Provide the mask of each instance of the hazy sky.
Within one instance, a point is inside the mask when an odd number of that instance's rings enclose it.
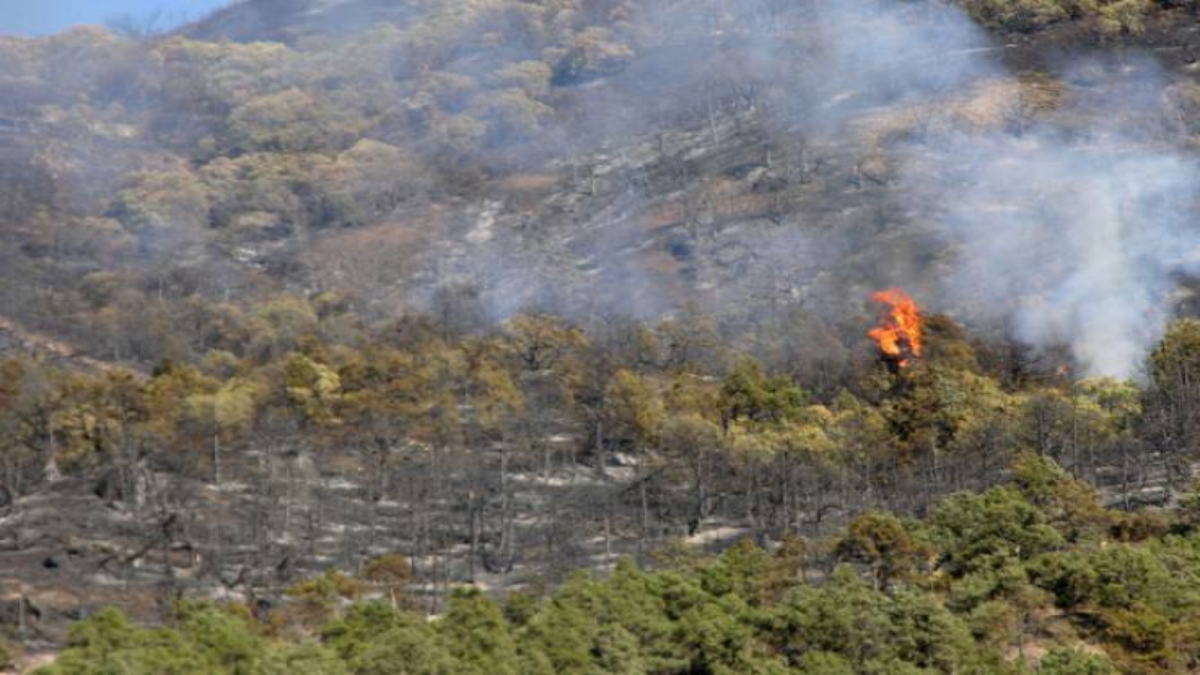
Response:
[[[120,15],[145,16],[157,10],[163,10],[163,16],[175,23],[198,16],[226,4],[230,0],[0,0],[0,34],[22,34],[43,35],[57,32],[76,24],[102,24],[109,18]]]

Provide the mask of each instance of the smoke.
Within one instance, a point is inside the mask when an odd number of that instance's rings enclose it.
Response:
[[[940,290],[933,303],[974,324],[1006,326],[1015,339],[1039,349],[1067,346],[1085,374],[1132,377],[1167,323],[1177,278],[1197,268],[1194,208],[1197,170],[1160,119],[1170,78],[1147,59],[1110,64],[1082,61],[1047,68],[1056,92],[1041,109],[1026,99],[1028,86],[1002,64],[1008,51],[958,8],[942,0],[779,3],[773,0],[701,1],[693,3],[640,3],[630,29],[605,34],[616,42],[630,35],[636,57],[622,70],[556,88],[576,117],[544,122],[543,139],[517,163],[576,175],[553,197],[525,210],[501,199],[465,216],[465,246],[439,254],[440,277],[476,283],[493,319],[531,306],[592,307],[651,317],[698,293],[729,310],[743,292],[795,299],[798,289],[856,299],[842,303],[845,315],[860,308],[858,283]],[[722,201],[715,175],[742,166],[732,179],[768,195],[780,183],[777,212],[743,217]],[[442,68],[486,82],[491,68],[470,49]],[[809,298],[810,305],[829,306],[832,298]],[[746,130],[757,124],[764,139]]]
[[[855,324],[869,290],[902,285],[921,301],[973,324],[1005,327],[1013,337],[1036,348],[1068,347],[1085,374],[1130,377],[1166,325],[1178,279],[1196,271],[1195,162],[1181,148],[1182,117],[1172,123],[1172,76],[1147,59],[1037,66],[1052,93],[1031,95],[1028,75],[1009,72],[1004,62],[1035,63],[1046,56],[1026,44],[1005,46],[945,0],[711,0],[621,3],[619,15],[596,10],[557,18],[576,32],[544,48],[561,27],[525,22],[526,12],[453,11],[453,3],[388,3],[377,0],[253,0],[188,30],[188,35],[292,39],[296,49],[272,51],[287,85],[381,123],[373,132],[428,165],[415,183],[428,193],[392,216],[430,224],[429,249],[400,244],[416,272],[399,274],[391,257],[371,251],[388,274],[361,273],[387,297],[403,295],[419,307],[441,286],[474,285],[489,320],[534,307],[590,316],[613,312],[650,319],[696,300],[721,313],[752,317],[765,306],[800,305],[860,339],[865,327]],[[75,78],[118,102],[122,91],[103,82],[138,82],[136,51],[111,75],[95,76],[82,58],[78,69],[46,67],[46,79]],[[78,182],[100,198],[113,190],[94,173],[127,173],[105,153],[79,160]],[[112,107],[113,114],[181,115],[180,129],[207,127],[213,120],[146,99]],[[381,20],[403,30],[362,33]]]
[[[1170,79],[1153,60],[1124,55],[1118,64],[1081,59],[1058,67],[1056,75],[1063,84],[1053,111],[1034,118],[1021,83],[1000,64],[1002,53],[959,8],[933,1],[914,4],[879,2],[826,4],[815,21],[821,44],[807,70],[822,79],[800,78],[792,98],[797,126],[806,133],[845,138],[850,126],[865,119],[882,127],[907,111],[921,122],[887,149],[899,157],[898,180],[890,189],[907,210],[891,213],[888,229],[928,230],[953,255],[941,264],[919,266],[910,261],[892,261],[892,282],[924,287],[935,281],[944,308],[976,323],[1008,326],[1010,336],[1037,349],[1067,346],[1084,375],[1134,377],[1172,315],[1170,298],[1181,277],[1200,272],[1200,234],[1197,227],[1197,162],[1171,147],[1179,133],[1169,120]],[[1003,86],[1007,100],[988,104],[984,122],[969,120],[955,107],[989,86]],[[848,232],[849,248],[869,249],[881,245]]]
[[[956,151],[980,155],[982,161],[962,177],[968,186],[949,195],[945,234],[962,247],[954,272],[946,279],[949,296],[964,302],[978,317],[1006,317],[1017,339],[1038,348],[1066,344],[1085,374],[1127,377],[1135,375],[1147,351],[1160,336],[1169,317],[1169,297],[1178,275],[1196,270],[1197,234],[1192,210],[1197,175],[1195,163],[1172,153],[1147,151],[1111,136],[1071,143],[1046,131],[1025,138],[965,139]]]
[[[696,301],[719,313],[736,313],[747,296],[771,303],[796,301],[815,280],[858,249],[857,231],[872,229],[875,215],[860,225],[843,202],[857,201],[839,175],[850,172],[838,147],[854,142],[845,125],[860,116],[946,94],[1000,70],[985,57],[991,46],[975,23],[937,3],[901,3],[879,0],[850,3],[803,2],[798,4],[745,0],[739,2],[645,3],[635,21],[645,35],[636,59],[621,73],[558,91],[579,114],[550,135],[559,144],[557,160],[578,175],[563,203],[562,222],[536,222],[534,236],[511,237],[522,216],[501,208],[493,236],[464,255],[452,275],[481,285],[491,313],[500,317],[529,305],[546,305],[548,296],[581,296],[609,311],[647,318]],[[811,180],[819,198],[789,204],[782,195],[775,213],[738,216],[738,206],[711,194],[713,183],[733,166],[735,179],[761,193]],[[539,219],[558,221],[556,212],[543,208]],[[828,305],[808,292],[809,306]]]
[[[934,0],[911,3],[872,0],[852,3],[812,3],[782,14],[776,3],[745,1],[709,10],[689,5],[686,17],[676,7],[649,18],[660,45],[621,76],[580,95],[590,133],[580,133],[571,152],[582,153],[597,139],[621,144],[719,98],[731,81],[767,89],[777,135],[802,137],[815,156],[826,147],[826,174],[809,189],[817,195],[793,205],[777,226],[754,221],[730,225],[702,222],[703,237],[677,231],[667,246],[683,251],[693,287],[708,288],[726,311],[739,291],[726,289],[702,261],[726,256],[744,271],[727,284],[778,294],[778,278],[790,274],[810,288],[828,288],[821,275],[850,269],[861,276],[864,261],[875,261],[872,282],[939,289],[937,304],[973,324],[1007,327],[1011,337],[1038,349],[1067,346],[1084,375],[1135,377],[1148,350],[1163,334],[1178,276],[1196,270],[1195,162],[1170,148],[1170,129],[1159,120],[1170,79],[1151,61],[1126,57],[1118,65],[1081,61],[1056,68],[1060,88],[1047,110],[1035,114],[1024,85],[1000,63],[1005,51],[957,7]],[[639,315],[631,299],[653,297],[651,313],[669,305],[674,290],[663,276],[639,265],[630,221],[681,186],[650,183],[624,192],[620,208],[595,211],[564,258],[580,254],[579,241],[586,241],[588,266],[607,271],[594,277],[617,292],[611,303]],[[847,161],[837,153],[881,151],[892,164],[874,189],[837,180]],[[876,226],[860,203],[880,204],[882,225]],[[632,165],[612,172],[654,174],[655,166]],[[522,298],[539,294],[542,281],[526,284]],[[712,50],[713,35],[720,35],[721,51]],[[904,237],[933,240],[910,246]]]
[[[825,181],[822,197],[843,205],[846,216],[814,256],[814,237],[797,237],[787,254],[823,270],[852,269],[851,275],[873,275],[880,283],[939,289],[937,304],[974,324],[1006,327],[1012,337],[1037,349],[1067,346],[1084,375],[1134,377],[1171,316],[1170,298],[1181,277],[1200,271],[1200,236],[1196,221],[1197,162],[1172,147],[1180,144],[1179,128],[1170,122],[1170,78],[1153,59],[1124,54],[1114,63],[1078,58],[1047,67],[1057,89],[1040,112],[1029,85],[1002,65],[1006,53],[959,8],[936,0],[912,3],[872,0],[852,3],[813,3],[798,13],[755,24],[754,18],[771,14],[774,3],[741,2],[731,11],[750,55],[744,77],[775,87],[773,102],[785,118],[788,133],[803,135],[812,145],[831,144],[885,156],[881,188],[859,197],[864,188]],[[813,199],[789,217],[788,228],[807,232],[818,231],[820,202]],[[854,202],[887,203],[882,229],[874,231],[856,215]],[[679,32],[688,24],[669,14],[661,23]],[[759,261],[778,257],[778,249],[758,249]],[[925,237],[936,244],[913,245],[904,238]],[[864,271],[858,261],[872,261],[875,268]]]
[[[812,69],[818,80],[843,91],[832,98],[840,105],[828,106],[843,116],[883,105],[893,106],[954,90],[998,71],[999,67],[986,57],[995,50],[980,28],[962,13],[939,2],[899,3],[880,0],[852,3],[826,3],[819,7],[816,24],[822,47],[819,68]],[[854,105],[848,107],[843,100],[851,96]]]
[[[1170,297],[1180,278],[1200,270],[1196,254],[1200,241],[1196,223],[1197,163],[1169,146],[1175,132],[1163,122],[1168,78],[1151,60],[1129,59],[1113,67],[1089,61],[1068,65],[1059,76],[1066,85],[1056,110],[1036,122],[1010,119],[1007,130],[953,127],[905,150],[907,184],[916,194],[933,197],[925,212],[935,218],[939,235],[956,253],[948,271],[939,269],[939,281],[947,307],[979,323],[1008,325],[1012,337],[1039,350],[1066,345],[1084,375],[1134,378],[1171,316]]]

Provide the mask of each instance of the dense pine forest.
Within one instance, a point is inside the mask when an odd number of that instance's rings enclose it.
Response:
[[[1200,6],[1189,0],[870,0],[245,0],[171,31],[135,17],[43,38],[0,37],[0,667],[48,675],[383,674],[1156,674],[1200,671],[1200,253]]]

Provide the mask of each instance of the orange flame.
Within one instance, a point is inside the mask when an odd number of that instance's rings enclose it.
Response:
[[[868,334],[877,344],[885,356],[897,363],[900,368],[910,366],[912,358],[921,356],[923,327],[919,309],[915,302],[902,289],[894,288],[874,293],[872,300],[885,306],[888,310],[881,319],[879,326],[871,330]]]

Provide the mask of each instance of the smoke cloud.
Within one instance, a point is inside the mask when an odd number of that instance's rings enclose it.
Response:
[[[896,261],[896,283],[939,287],[943,308],[979,324],[1007,326],[1013,337],[1037,349],[1066,345],[1085,376],[1134,377],[1172,315],[1170,298],[1180,278],[1200,271],[1200,236],[1196,216],[1198,167],[1196,161],[1171,147],[1180,137],[1165,119],[1171,81],[1152,59],[1124,56],[1119,63],[1106,64],[1084,59],[1058,67],[1056,75],[1063,84],[1055,110],[1034,120],[1015,77],[1001,63],[1002,52],[959,8],[932,0],[917,4],[884,2],[822,3],[815,21],[819,44],[797,81],[791,101],[796,123],[808,135],[838,136],[864,117],[882,118],[908,109],[924,129],[892,144],[888,151],[900,155],[899,182],[890,189],[911,209],[890,214],[888,227],[928,228],[953,253],[947,264],[931,267]],[[930,113],[930,106],[954,103],[965,91],[1008,82],[1007,111],[987,111],[1001,123],[965,123],[952,108]],[[765,38],[767,60],[786,58],[770,36]],[[873,246],[858,239],[846,248]]]
[[[923,193],[940,194],[940,233],[956,252],[950,273],[939,278],[949,308],[984,323],[1008,325],[1011,336],[1037,349],[1067,345],[1083,376],[1137,377],[1147,353],[1162,335],[1172,314],[1171,297],[1182,278],[1200,271],[1200,236],[1196,218],[1198,166],[1195,160],[1170,147],[1171,133],[1157,121],[1169,84],[1154,62],[1136,59],[1113,72],[1091,63],[1091,88],[1104,92],[1097,102],[1083,92],[1065,91],[1067,102],[1047,120],[1004,133],[949,133],[929,142],[925,150],[941,158],[936,167],[925,157],[912,155],[905,169]],[[1080,83],[1077,65],[1066,69],[1066,81]],[[1087,99],[1087,107],[1069,101]]]
[[[740,283],[750,288],[776,284],[780,275],[795,275],[794,284],[827,292],[826,275],[891,256],[871,282],[940,290],[933,304],[974,325],[1007,327],[1011,337],[1038,349],[1067,346],[1083,374],[1132,378],[1171,316],[1170,297],[1179,276],[1197,272],[1196,161],[1173,149],[1170,129],[1159,123],[1170,80],[1149,58],[1106,65],[1084,60],[1056,68],[1059,91],[1052,109],[1034,115],[1017,78],[1001,64],[1005,50],[957,7],[934,0],[912,3],[872,0],[852,3],[812,3],[801,11],[783,12],[775,3],[745,1],[719,8],[666,9],[654,18],[660,50],[603,86],[577,94],[588,114],[571,152],[583,154],[598,140],[618,146],[699,108],[713,92],[713,72],[728,71],[727,80],[767,88],[774,118],[771,134],[801,137],[815,156],[826,147],[827,175],[809,189],[817,196],[792,206],[776,225],[756,221],[711,227],[704,237],[677,232],[671,245],[689,256],[697,250],[723,255],[738,247],[749,262]],[[629,187],[608,208],[595,211],[560,257],[602,272],[582,281],[617,290],[614,305],[644,316],[648,306],[632,307],[629,298],[653,298],[650,313],[664,309],[677,288],[665,288],[663,275],[638,267],[638,219],[651,204],[682,188],[651,180]],[[879,144],[893,167],[871,190],[836,180],[839,151]],[[524,300],[545,294],[546,281],[530,281],[531,271],[546,261],[507,266],[516,254],[510,251],[489,261],[499,278],[519,279]],[[651,176],[675,159],[624,163],[607,157],[612,173]],[[1004,93],[976,106],[975,120],[959,108],[990,85]],[[925,247],[892,246],[888,237],[919,236],[932,241]],[[873,202],[882,210],[881,225],[874,227],[861,204]],[[919,260],[934,246],[952,252],[932,265]],[[664,92],[652,106],[629,106],[649,91]],[[725,305],[735,294],[710,281],[706,284]],[[713,55],[712,34],[721,34],[727,52]],[[879,140],[898,119],[907,131]],[[704,282],[704,269],[697,263],[693,281]],[[841,309],[847,315],[860,309],[854,301]],[[549,273],[550,285],[562,284],[560,275]],[[505,311],[515,310],[522,301],[506,302]],[[716,138],[736,132],[714,128]],[[810,304],[828,306],[829,297]]]
[[[1171,297],[1182,277],[1200,272],[1200,233],[1197,221],[1198,162],[1172,147],[1180,138],[1166,118],[1171,80],[1152,59],[1124,56],[1120,63],[1105,64],[1083,59],[1058,67],[1056,75],[1063,84],[1056,109],[1033,120],[1014,77],[999,62],[1003,52],[957,7],[934,1],[914,4],[881,2],[823,4],[815,22],[821,42],[805,72],[819,74],[821,80],[799,79],[793,101],[796,122],[806,134],[839,135],[866,116],[879,119],[908,110],[921,119],[922,132],[909,134],[888,149],[900,156],[899,181],[890,189],[909,210],[890,213],[888,228],[933,229],[933,237],[952,252],[948,262],[931,267],[896,261],[893,283],[940,288],[940,307],[973,323],[1007,326],[1012,337],[1038,349],[1068,346],[1083,375],[1134,378],[1172,315]],[[964,92],[1001,82],[1014,85],[992,123],[964,122],[952,106]],[[879,246],[856,238],[846,248]],[[771,46],[768,58],[782,58]]]
[[[1113,136],[1072,144],[1046,132],[1024,138],[968,139],[957,150],[982,155],[980,163],[962,177],[967,184],[947,206],[946,234],[963,247],[954,272],[947,280],[946,291],[985,319],[1001,313],[1009,322],[1017,339],[1036,347],[1066,344],[1086,375],[1135,376],[1145,354],[1162,333],[1170,311],[1168,299],[1179,275],[1196,270],[1197,234],[1192,212],[1197,174],[1194,162],[1168,152],[1145,152]]]
[[[1004,66],[1015,48],[1000,44],[953,4],[940,0],[795,0],[701,0],[686,3],[636,2],[627,22],[599,16],[587,42],[599,53],[593,71],[552,70],[540,51],[518,42],[491,45],[496,18],[482,12],[458,30],[434,77],[389,92],[417,130],[437,94],[454,100],[456,87],[483,91],[477,106],[445,104],[488,130],[492,150],[471,155],[470,170],[513,179],[506,183],[458,179],[470,189],[417,214],[438,225],[410,274],[389,273],[372,282],[420,307],[442,286],[473,285],[494,321],[530,307],[654,318],[697,298],[721,312],[754,314],[760,301],[799,305],[844,328],[847,344],[863,338],[859,318],[870,290],[903,285],[920,301],[972,325],[1005,327],[1012,337],[1041,350],[1067,346],[1084,374],[1132,377],[1172,316],[1171,298],[1181,278],[1200,271],[1200,239],[1196,219],[1197,162],[1186,151],[1170,112],[1173,77],[1148,57],[1107,64],[1084,60],[1051,68],[1051,102],[1025,101],[1025,78]],[[227,28],[280,36],[303,14],[305,31],[329,32],[331,44],[379,20],[420,22],[421,11],[374,1],[249,3],[200,32],[222,36]],[[421,70],[401,62],[407,51],[390,49],[330,63],[368,73]],[[499,57],[551,78],[517,97],[521,77],[494,71]],[[298,60],[327,42],[316,40],[289,53]],[[503,93],[522,107],[484,106]],[[528,114],[531,130],[505,120]],[[509,77],[515,84],[483,89]]]

